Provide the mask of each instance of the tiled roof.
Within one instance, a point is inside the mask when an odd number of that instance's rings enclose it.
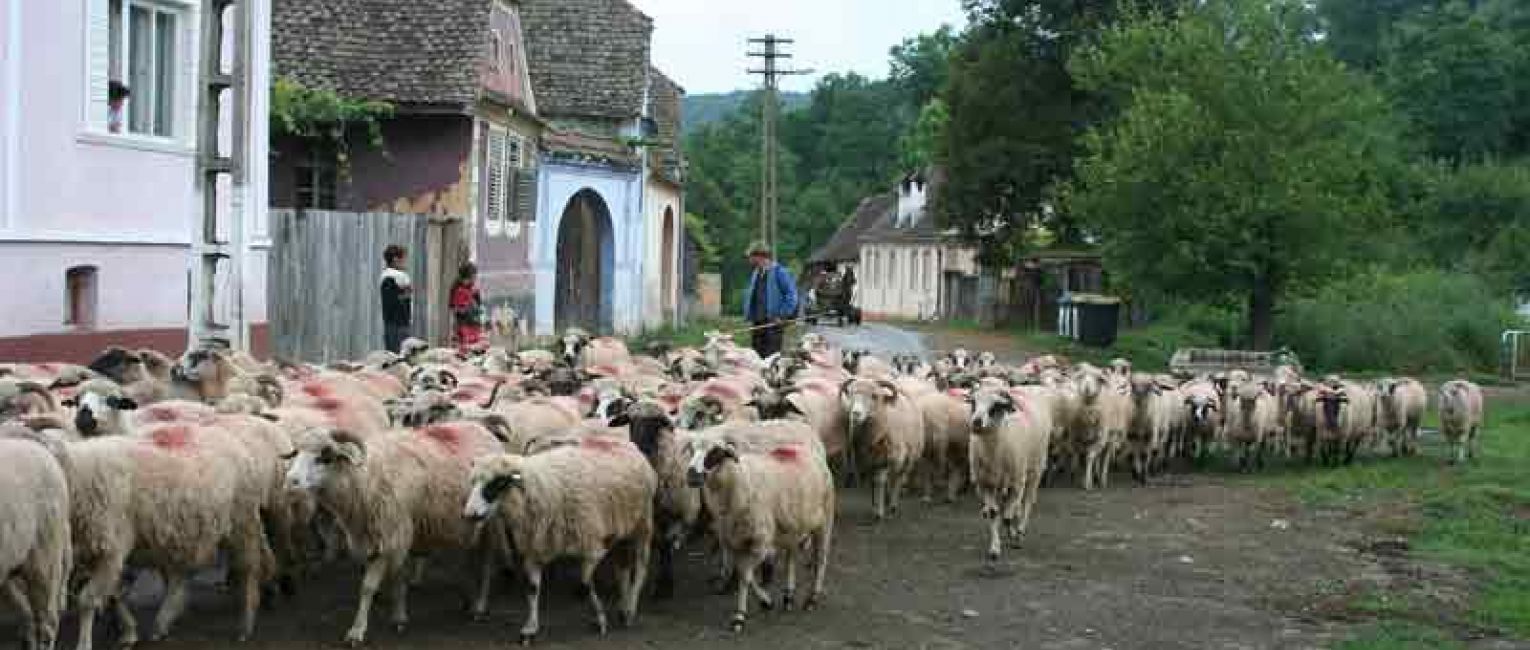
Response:
[[[550,157],[567,161],[635,166],[639,161],[632,149],[609,137],[595,136],[572,130],[563,130],[551,129],[543,133],[541,144],[546,154]]]
[[[629,119],[641,116],[648,73],[652,20],[625,0],[520,0],[529,70],[540,113],[549,117],[585,117]]]
[[[680,139],[682,114],[681,106],[684,90],[656,68],[650,68],[650,85],[651,113],[657,128],[656,138],[661,145],[654,149],[655,158],[653,165],[659,174],[672,180],[681,180],[680,171],[682,156]]]
[[[860,240],[863,233],[876,223],[891,217],[896,212],[897,196],[894,192],[876,195],[863,199],[852,215],[844,222],[827,243],[812,255],[809,261],[813,263],[846,261],[859,259]]]
[[[490,2],[483,0],[273,0],[272,49],[275,73],[295,80],[309,87],[329,89],[350,97],[382,100],[405,104],[468,104],[476,98],[480,83],[480,68],[487,45]]]

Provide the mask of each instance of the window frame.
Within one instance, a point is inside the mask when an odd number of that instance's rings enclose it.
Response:
[[[91,263],[67,267],[64,274],[65,285],[63,325],[78,330],[94,330],[99,322],[99,267]]]
[[[83,124],[79,140],[87,143],[119,145],[151,151],[181,154],[191,153],[195,130],[192,118],[196,111],[195,87],[200,63],[197,54],[200,37],[200,10],[195,0],[84,0],[88,18],[85,33]],[[126,108],[121,132],[110,131],[109,85],[113,79],[128,84],[132,79],[131,42],[131,16],[135,6],[149,11],[151,32],[159,28],[158,16],[169,15],[174,19],[171,60],[167,80],[171,94],[163,124],[166,136],[152,132],[159,123],[157,116],[151,116],[150,132],[133,131],[133,112],[139,105],[152,112],[159,110],[158,98],[131,84],[129,88],[133,95]],[[152,59],[156,62],[150,78],[158,79],[160,41],[153,39],[149,44]],[[122,34],[113,53],[112,26],[117,23]],[[118,78],[112,75],[113,60],[119,63]],[[113,16],[113,4],[119,5]]]

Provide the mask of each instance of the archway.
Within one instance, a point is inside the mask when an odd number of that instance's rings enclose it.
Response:
[[[675,216],[672,207],[666,207],[662,223],[663,233],[660,262],[662,269],[662,275],[661,288],[662,294],[661,303],[665,322],[673,322],[675,317],[675,310],[676,290],[675,286],[676,268],[678,261],[675,251]]]
[[[565,207],[558,230],[556,256],[555,324],[559,331],[575,326],[602,333],[612,331],[612,315],[611,302],[613,245],[611,216],[605,201],[594,190],[584,189],[573,196]]]

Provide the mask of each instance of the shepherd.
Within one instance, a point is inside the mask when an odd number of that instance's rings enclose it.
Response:
[[[744,301],[744,316],[753,327],[751,345],[761,358],[767,358],[780,352],[783,344],[785,322],[796,317],[798,296],[795,280],[787,269],[775,262],[770,248],[761,242],[756,242],[749,248],[748,257],[754,269]]]

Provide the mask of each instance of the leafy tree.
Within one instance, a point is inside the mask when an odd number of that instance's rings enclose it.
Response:
[[[899,144],[903,169],[917,169],[946,162],[941,145],[950,121],[949,109],[943,100],[937,97],[926,103],[912,127],[901,139]]]
[[[329,90],[310,88],[294,80],[284,77],[276,77],[272,83],[269,116],[271,137],[275,140],[288,137],[320,144],[335,149],[343,169],[347,162],[352,138],[358,131],[366,136],[365,144],[377,149],[384,148],[381,122],[394,114],[394,107],[386,102],[349,98]]]
[[[1298,0],[1210,0],[1178,17],[1148,12],[1103,33],[1099,42],[1073,58],[1070,69],[1086,90],[1102,94],[1125,109],[1119,118],[1088,132],[1075,183],[1064,192],[1065,206],[1098,236],[1111,269],[1131,283],[1172,296],[1204,300],[1239,294],[1248,300],[1250,337],[1256,348],[1270,347],[1277,296],[1304,277],[1328,277],[1360,254],[1368,232],[1382,224],[1387,210],[1386,171],[1395,167],[1396,129],[1383,96],[1367,80],[1350,72],[1310,37],[1310,16]]]
[[[891,49],[891,70],[889,79],[914,106],[924,106],[939,96],[946,84],[949,74],[949,58],[959,42],[959,36],[950,25],[942,25],[937,31],[907,39]]]

